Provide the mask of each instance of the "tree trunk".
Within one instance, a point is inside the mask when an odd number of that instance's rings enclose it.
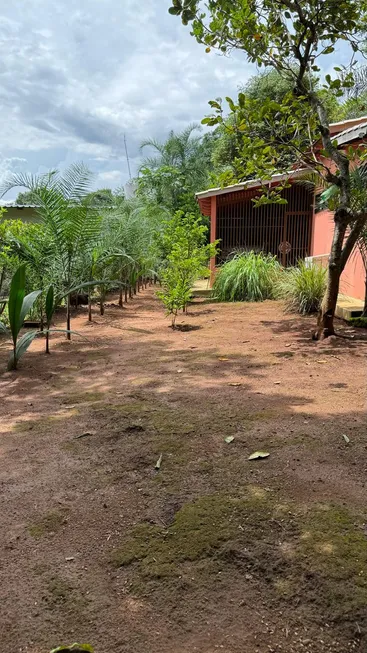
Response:
[[[334,325],[334,316],[338,298],[340,277],[341,273],[340,269],[337,267],[333,267],[329,266],[327,289],[319,312],[317,327],[314,338],[317,340],[322,340],[330,336],[335,334]]]
[[[122,309],[123,305],[123,288],[121,285],[120,289],[119,298],[119,305]]]
[[[104,300],[103,293],[101,293],[100,302],[100,315],[103,316],[105,311],[104,304]]]
[[[131,299],[133,298],[133,294],[132,287],[133,286],[129,285],[129,298]]]
[[[335,217],[335,225],[333,239],[329,261],[328,269],[327,288],[321,306],[318,317],[317,328],[313,338],[316,340],[322,340],[330,336],[335,334],[334,325],[334,316],[338,298],[339,291],[340,277],[344,267],[342,253],[343,255],[343,245],[347,228],[347,225],[339,222]]]
[[[67,340],[71,340],[71,335],[70,331],[71,327],[71,311],[70,296],[68,293],[67,298],[67,315],[66,319],[67,327]]]
[[[46,338],[46,354],[50,354],[49,345],[49,326],[47,327]]]
[[[0,292],[1,292],[3,284],[5,277],[5,270],[6,272],[5,265],[2,269],[2,271],[0,277]]]
[[[89,292],[88,297],[88,321],[91,322],[92,322],[92,301],[91,292]]]
[[[362,317],[367,317],[367,269],[366,267],[365,274],[365,290],[364,307]]]
[[[125,303],[129,302],[128,301],[128,287],[126,283],[125,285]]]

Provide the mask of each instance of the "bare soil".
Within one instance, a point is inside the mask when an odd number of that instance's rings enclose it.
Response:
[[[116,299],[89,326],[85,309],[78,309],[72,327],[82,335],[67,343],[62,335],[52,336],[50,357],[43,354],[44,341],[35,341],[16,373],[1,374],[0,498],[0,640],[3,653],[47,653],[54,646],[78,641],[92,643],[97,653],[239,653],[342,653],[367,650],[367,534],[366,339],[362,331],[339,324],[342,336],[318,344],[310,340],[314,319],[285,315],[279,303],[221,305],[197,302],[173,332],[152,289],[147,289],[121,310]],[[249,461],[248,456],[259,449],[270,454],[265,460]],[[0,345],[0,369],[6,366],[7,344]]]

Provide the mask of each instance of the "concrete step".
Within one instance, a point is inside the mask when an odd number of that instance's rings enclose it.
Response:
[[[340,294],[338,298],[337,308],[335,313],[337,317],[345,320],[349,320],[351,318],[358,317],[362,315],[364,307],[364,301],[357,299],[341,294]]]
[[[193,287],[192,291],[193,297],[204,298],[209,298],[211,295],[211,290],[208,279],[201,279],[197,281],[196,281]]]

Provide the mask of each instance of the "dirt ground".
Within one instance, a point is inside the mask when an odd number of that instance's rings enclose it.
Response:
[[[367,532],[366,341],[361,331],[338,325],[344,337],[316,344],[309,338],[314,319],[285,315],[277,302],[226,305],[197,303],[180,322],[182,329],[173,333],[152,288],[146,290],[122,310],[112,302],[103,319],[97,315],[89,326],[84,308],[79,310],[72,327],[82,335],[67,343],[62,335],[52,337],[50,357],[42,353],[44,342],[36,341],[16,372],[1,375],[0,506],[0,615],[1,651],[8,653],[47,653],[55,645],[77,641],[93,644],[96,653],[290,653],[342,653],[367,650]],[[265,460],[249,461],[248,456],[258,449],[271,454]],[[0,369],[6,365],[6,344],[0,346]],[[162,455],[160,471],[154,467]]]

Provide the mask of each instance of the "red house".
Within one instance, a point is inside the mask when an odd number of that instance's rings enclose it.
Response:
[[[226,259],[228,255],[237,249],[261,251],[277,256],[280,262],[285,266],[295,265],[299,259],[312,258],[326,265],[330,251],[334,225],[332,213],[327,210],[317,211],[314,193],[295,181],[304,171],[298,170],[292,173],[290,177],[291,186],[283,191],[283,195],[287,200],[287,204],[271,204],[255,207],[251,199],[260,194],[261,184],[257,179],[227,187],[210,189],[196,194],[202,214],[210,217],[210,241],[220,240],[220,253],[217,258],[210,261],[213,282],[216,267]],[[360,253],[356,250],[350,258],[341,278],[341,293],[355,300],[364,300],[365,292],[365,267]],[[331,133],[338,141],[341,148],[351,144],[356,145],[367,141],[367,116],[332,124],[330,128]],[[282,179],[282,175],[274,175],[270,185],[275,185]]]

